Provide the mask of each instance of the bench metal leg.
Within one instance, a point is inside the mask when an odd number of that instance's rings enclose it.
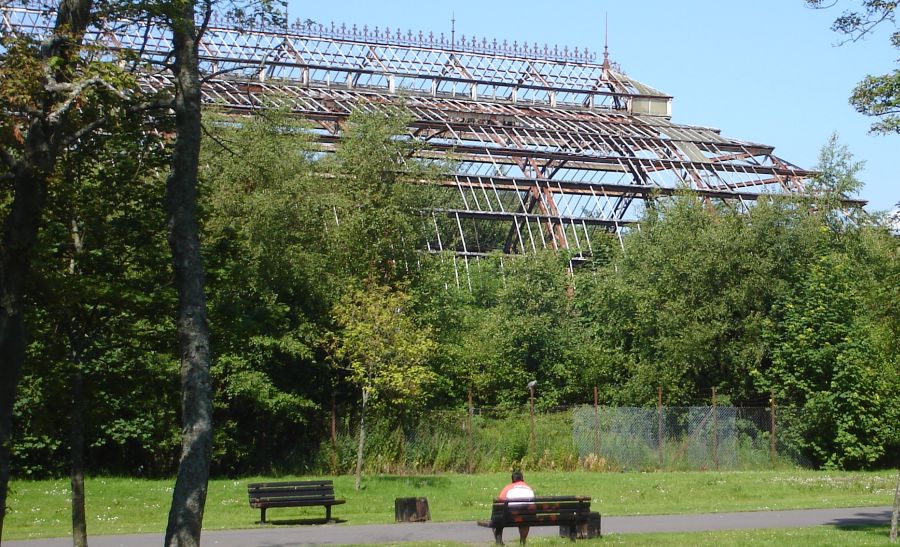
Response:
[[[331,507],[330,505],[326,505],[325,507],[326,511],[326,521],[331,521]]]
[[[503,530],[502,526],[498,528],[493,528],[493,531],[495,539],[495,543],[498,545],[503,545],[502,536]]]
[[[577,525],[575,524],[571,524],[568,528],[568,537],[570,541],[575,542],[577,537]]]
[[[518,528],[520,539],[520,544],[524,545],[526,544],[528,533],[529,535],[530,527],[528,526],[521,526]]]
[[[262,508],[261,509],[261,515],[260,524],[265,524],[266,522],[266,508],[264,507]]]

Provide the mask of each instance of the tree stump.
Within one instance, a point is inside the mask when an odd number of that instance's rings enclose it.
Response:
[[[430,513],[427,498],[423,497],[411,497],[407,498],[395,498],[395,522],[424,522],[430,520]]]

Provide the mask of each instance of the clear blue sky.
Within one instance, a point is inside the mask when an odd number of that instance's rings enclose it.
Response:
[[[551,1],[443,0],[340,0],[326,1],[290,0],[289,17],[326,24],[331,22],[428,31],[449,35],[451,17],[455,15],[458,35],[566,45],[602,52],[604,37],[604,16],[608,13],[610,55],[630,76],[674,96],[673,121],[715,127],[730,137],[773,145],[778,156],[802,167],[814,168],[821,147],[831,133],[836,131],[857,159],[867,162],[859,177],[866,183],[859,196],[870,201],[869,210],[887,210],[900,200],[900,136],[871,136],[866,133],[871,120],[855,112],[846,101],[855,83],[865,75],[886,73],[895,67],[898,53],[888,42],[889,27],[861,42],[835,47],[840,37],[829,29],[839,10],[810,10],[799,0],[756,0],[740,2],[725,0],[637,0],[630,2],[567,0]]]

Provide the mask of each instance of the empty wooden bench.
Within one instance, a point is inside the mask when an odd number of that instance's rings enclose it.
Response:
[[[590,497],[576,496],[562,496],[558,497],[536,497],[530,500],[505,500],[495,499],[493,503],[491,518],[487,520],[479,521],[479,525],[492,528],[496,543],[501,545],[503,529],[510,527],[560,526],[562,530],[566,530],[569,540],[575,541],[579,528],[586,526],[590,518]]]
[[[268,508],[319,506],[324,506],[326,511],[326,521],[331,519],[331,509],[333,505],[343,504],[347,500],[335,499],[333,484],[331,480],[318,480],[316,481],[273,482],[263,483],[254,483],[248,484],[248,491],[250,507],[261,509],[261,516],[260,523],[266,523],[266,512]]]

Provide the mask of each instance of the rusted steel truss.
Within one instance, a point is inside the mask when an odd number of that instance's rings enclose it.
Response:
[[[431,251],[452,251],[465,261],[499,250],[505,253],[526,253],[548,248],[570,250],[574,263],[588,259],[600,234],[617,233],[636,222],[647,202],[685,191],[746,210],[761,195],[802,193],[810,173],[774,156],[772,147],[723,137],[718,130],[671,122],[671,97],[626,76],[606,60],[598,64],[588,51],[583,51],[462,39],[458,41],[410,33],[303,24],[284,29],[242,28],[214,17],[201,42],[204,103],[237,112],[280,107],[312,121],[325,150],[341,138],[342,123],[353,112],[402,103],[412,113],[408,136],[426,143],[418,154],[424,160],[455,166],[438,184],[447,193],[444,203],[430,212],[435,230],[433,239],[423,244]],[[134,21],[111,21],[89,33],[88,41],[110,52],[138,52],[151,69],[143,68],[139,80],[147,90],[162,90],[171,86],[166,67],[170,39],[163,28]],[[54,10],[12,3],[2,7],[2,31],[41,37],[48,31]]]

